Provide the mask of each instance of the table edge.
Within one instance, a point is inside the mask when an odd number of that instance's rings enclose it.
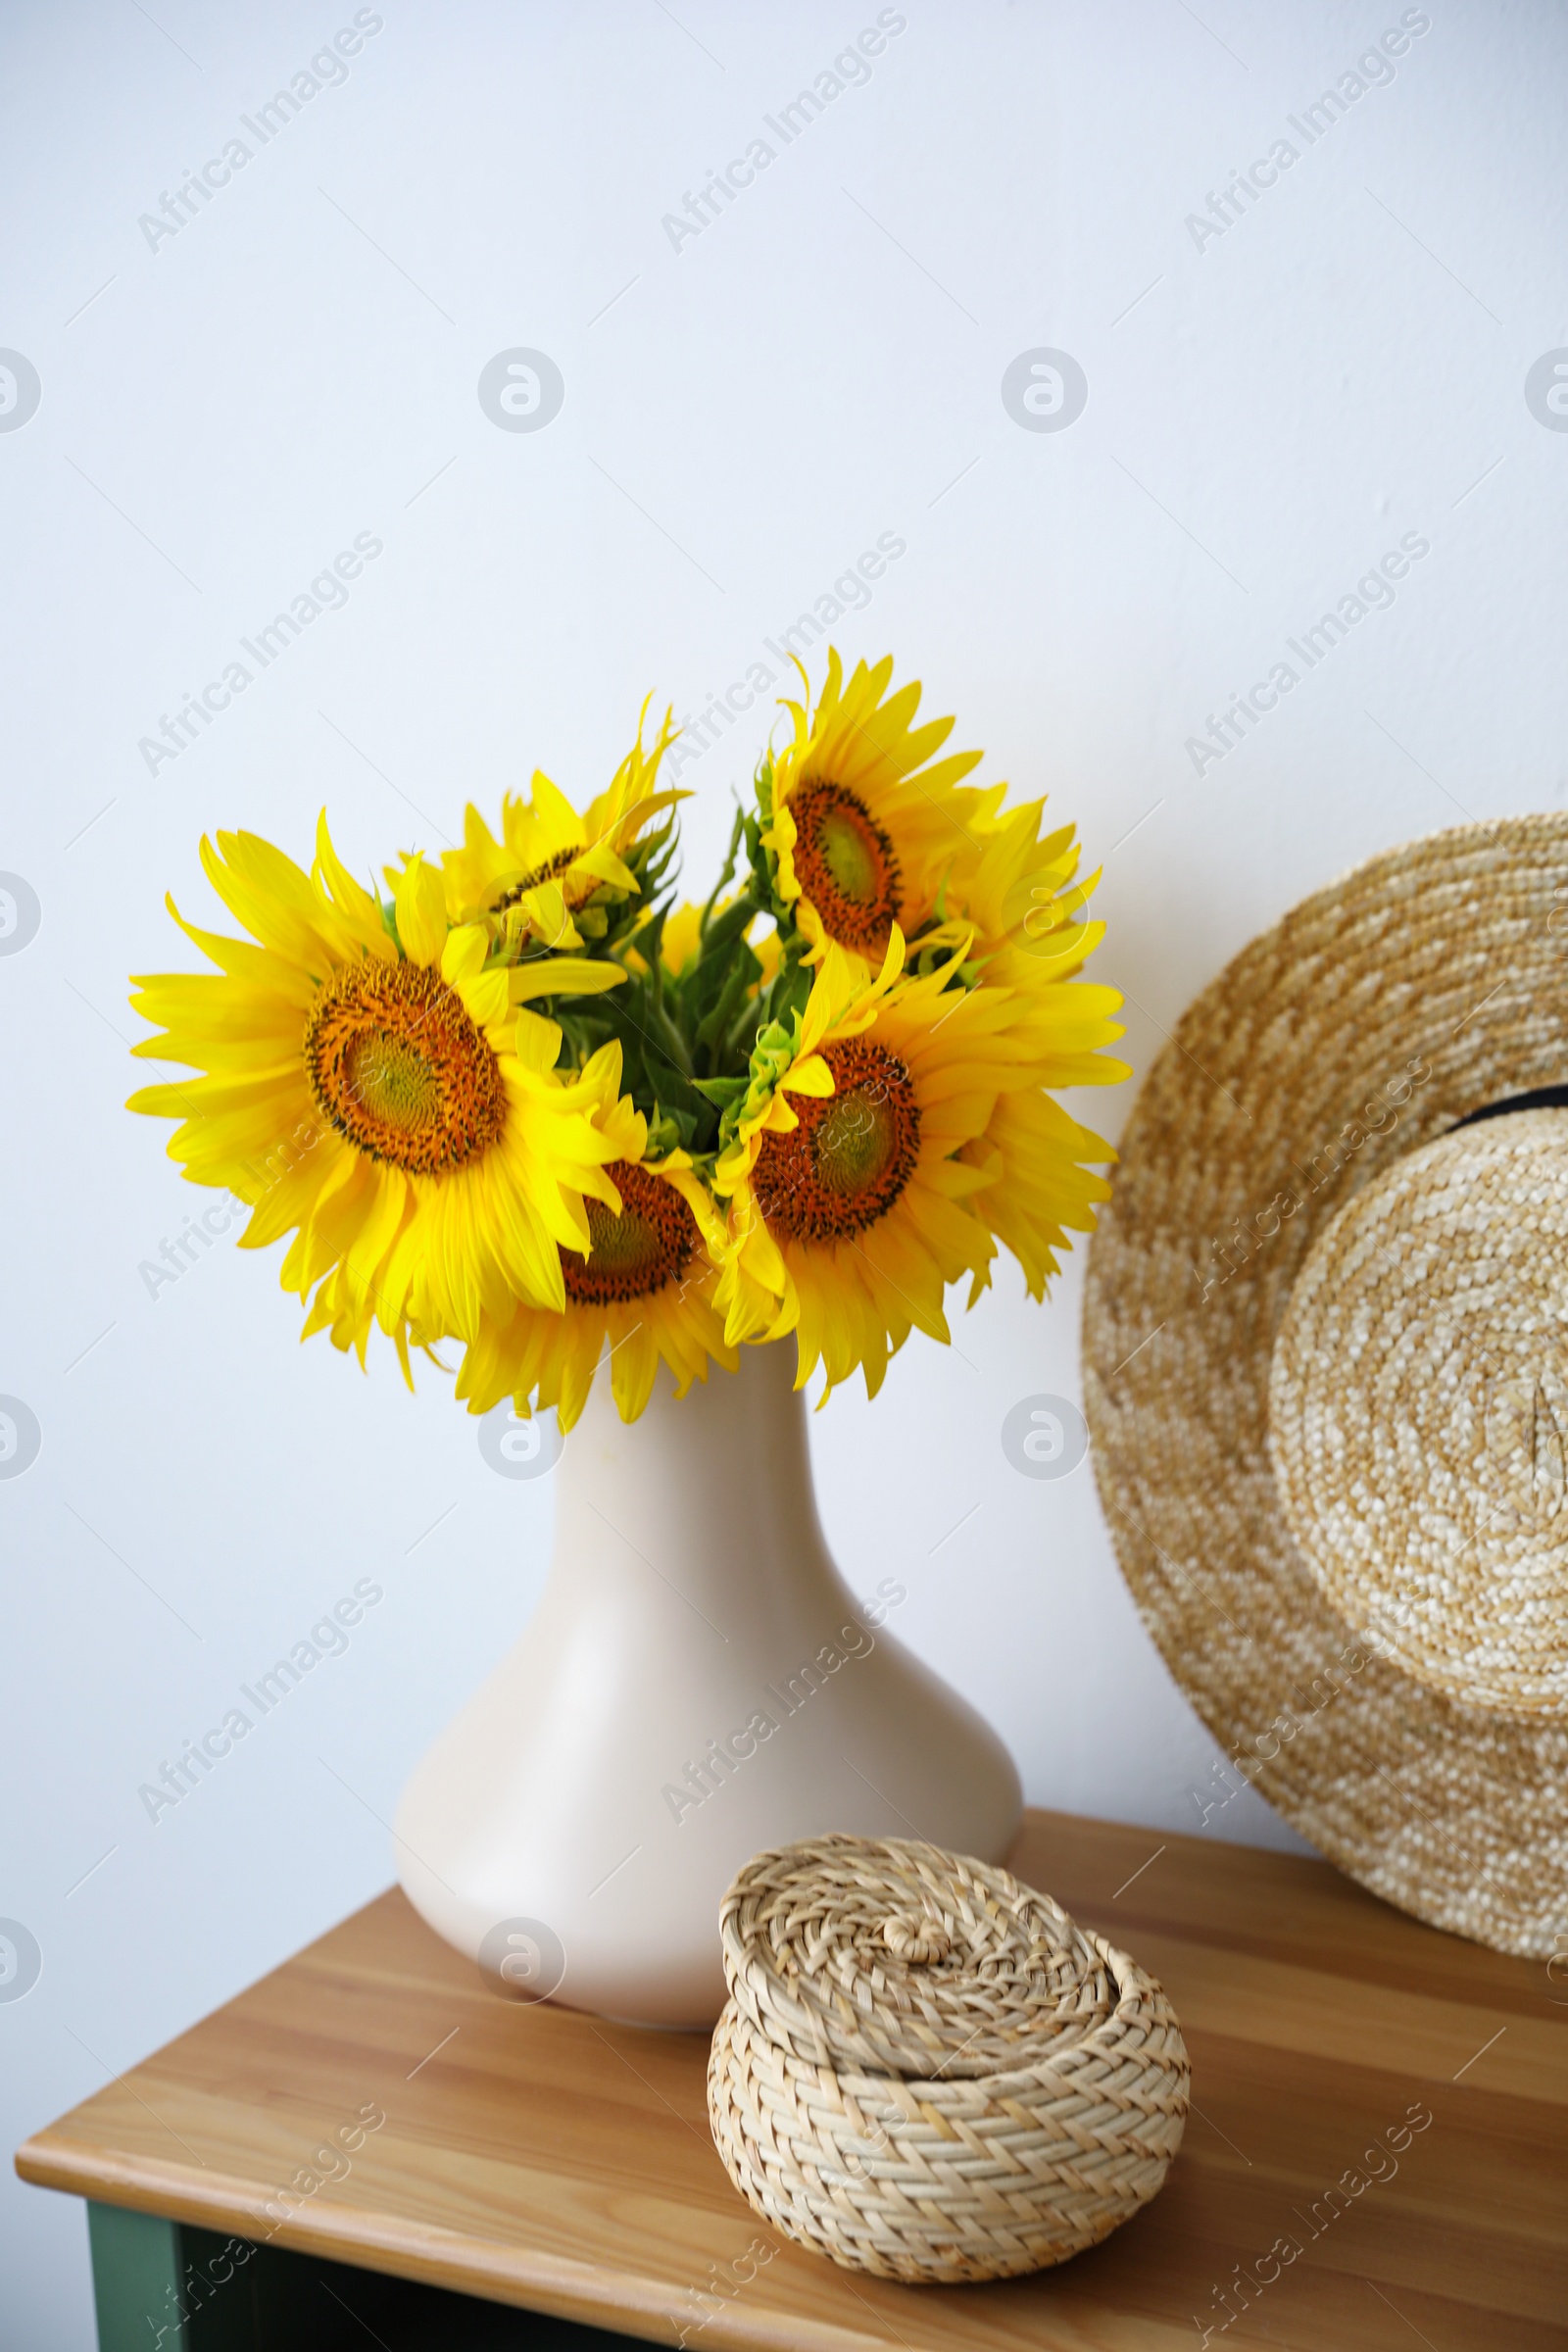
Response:
[[[399,2218],[391,2223],[339,2206],[304,2210],[288,2223],[266,2230],[266,2242],[283,2248],[576,2322],[634,2331],[660,2342],[693,2316],[677,2306],[676,2291],[645,2277]],[[211,2189],[167,2172],[156,2160],[111,2157],[57,2138],[46,2129],[17,2149],[13,2164],[20,2178],[33,2185],[243,2238],[250,2235],[244,2217],[252,2189],[232,2176],[213,2174]],[[868,2326],[855,2328],[800,2312],[746,2310],[713,2315],[702,2330],[717,2352],[880,2352],[903,2339],[895,2327],[881,2328],[867,2305]]]

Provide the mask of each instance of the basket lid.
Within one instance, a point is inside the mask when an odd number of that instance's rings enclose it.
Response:
[[[1122,1992],[1106,1960],[1058,1904],[999,1869],[920,1841],[832,1835],[759,1854],[741,1870],[724,1899],[720,1919],[724,1968],[735,2003],[766,2036],[812,2065],[917,2079],[986,2075],[1032,2067],[1093,2034],[1118,2007]]]

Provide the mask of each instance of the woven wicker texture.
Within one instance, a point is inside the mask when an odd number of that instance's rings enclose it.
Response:
[[[1560,1366],[1568,1310],[1568,1110],[1551,1107],[1485,1121],[1410,1154],[1362,1189],[1319,1235],[1295,1284],[1271,1360],[1269,1446],[1287,1524],[1330,1601],[1348,1621],[1379,1627],[1403,1670],[1470,1705],[1561,1716],[1568,1708],[1568,1508],[1564,1508],[1568,1392]]]
[[[1150,1073],[1121,1145],[1121,1165],[1090,1255],[1085,1305],[1085,1401],[1100,1491],[1124,1573],[1163,1658],[1235,1766],[1208,1798],[1249,1780],[1316,1846],[1377,1893],[1434,1924],[1517,1954],[1553,1950],[1568,1874],[1568,1729],[1557,1719],[1461,1703],[1404,1670],[1395,1649],[1333,1605],[1286,1524],[1267,1446],[1271,1355],[1297,1281],[1329,1218],[1395,1163],[1491,1103],[1568,1081],[1568,816],[1539,815],[1457,828],[1374,858],[1250,944],[1190,1008]]]
[[[1105,2236],[1157,2191],[1181,2141],[1190,2070],[1178,2024],[1162,1989],[1128,1958],[1004,1872],[920,1842],[831,1836],[757,1856],[735,1880],[720,1914],[724,1963],[731,1995],[713,2035],[709,2074],[709,2110],[715,2143],[735,2184],[761,2218],[843,2266],[911,2282],[972,2280],[1015,2275],[1059,2262]]]

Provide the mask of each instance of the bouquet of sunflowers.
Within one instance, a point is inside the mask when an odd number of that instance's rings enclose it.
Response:
[[[181,1121],[168,1149],[193,1182],[226,1188],[251,1210],[242,1247],[292,1236],[280,1279],[309,1304],[304,1327],[364,1357],[373,1324],[394,1342],[408,1378],[411,1348],[462,1347],[457,1392],[478,1413],[511,1396],[518,1413],[553,1404],[569,1430],[606,1353],[620,1414],[641,1413],[662,1358],[680,1396],[714,1363],[735,1370],[739,1346],[797,1337],[800,1386],[822,1364],[825,1396],[858,1366],[871,1396],[912,1327],[947,1342],[944,1292],[966,1274],[972,1306],[1004,1243],[1039,1299],[1071,1231],[1092,1231],[1111,1148],[1065,1113],[1050,1089],[1118,1081],[1116,992],[1077,977],[1103,929],[1090,919],[1071,826],[1041,835],[1042,802],[1006,808],[1005,786],[966,787],[980,753],[944,753],[952,719],[916,724],[919,685],[892,689],[891,659],[845,676],[833,652],[819,697],[785,702],[790,740],[764,753],[707,902],[674,905],[678,790],[660,782],[671,727],[634,746],[608,789],[581,812],[540,772],[527,801],[506,796],[498,837],[469,806],[462,847],[385,869],[390,897],[364,888],[340,861],[321,817],[311,872],[248,832],[202,841],[203,868],[249,940],[199,930],[169,908],[217,972],[143,977],[131,1004],[161,1028],[133,1051],[200,1073],[137,1092],[130,1108]]]

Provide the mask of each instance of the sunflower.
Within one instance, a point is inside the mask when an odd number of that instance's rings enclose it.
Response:
[[[559,1251],[565,1298],[564,1312],[542,1312],[522,1302],[503,1317],[484,1310],[460,1371],[456,1394],[480,1413],[510,1395],[520,1411],[555,1404],[563,1431],[571,1429],[582,1410],[608,1343],[612,1395],[623,1420],[635,1420],[648,1401],[661,1358],[669,1366],[680,1397],[697,1378],[706,1382],[710,1358],[733,1372],[739,1359],[710,1301],[725,1223],[686,1153],[677,1150],[659,1159],[647,1156],[648,1122],[620,1090],[621,1050],[613,1041],[595,1054],[582,1073],[582,1087],[598,1100],[601,1132],[612,1156],[604,1167],[613,1198],[587,1200],[587,1247]]]
[[[800,1386],[823,1363],[826,1395],[858,1365],[872,1396],[911,1327],[948,1342],[942,1295],[966,1271],[977,1293],[997,1248],[985,1218],[984,1196],[997,1179],[1000,1146],[966,1156],[985,1138],[1001,1093],[1030,1084],[1030,1047],[1016,1032],[1016,1001],[1010,991],[965,988],[948,968],[901,981],[906,943],[896,923],[876,979],[836,946],[828,946],[804,1011],[763,1029],[713,1182],[730,1203],[729,1250],[716,1295],[730,1339],[798,1337]]]
[[[839,656],[830,648],[826,682],[815,706],[786,702],[794,723],[793,739],[760,774],[761,846],[769,855],[776,894],[809,944],[806,961],[819,962],[831,943],[868,966],[882,961],[895,926],[907,938],[929,919],[955,857],[972,847],[967,818],[983,796],[958,784],[982,758],[978,751],[934,758],[953,729],[951,717],[912,725],[921,696],[916,682],[885,699],[892,675],[891,657],[869,668],[861,662],[845,685]]]
[[[407,1374],[409,1344],[474,1334],[482,1309],[507,1313],[515,1295],[549,1307],[564,1304],[560,1246],[588,1247],[586,1197],[613,1200],[594,1091],[555,1074],[560,1030],[517,1004],[536,984],[534,973],[486,964],[486,934],[477,925],[449,929],[441,875],[416,857],[397,878],[394,908],[385,911],[341,866],[321,817],[312,873],[249,832],[201,843],[204,871],[251,940],[200,931],[170,910],[219,972],[141,977],[131,1004],[162,1029],[132,1049],[138,1055],[189,1064],[200,1076],[139,1090],[129,1108],[181,1121],[168,1149],[191,1181],[227,1188],[253,1208],[241,1245],[256,1249],[293,1230],[280,1279],[303,1298],[321,1285],[306,1331],[329,1325],[338,1344],[364,1350],[372,1319],[396,1342]]]
[[[558,787],[540,770],[533,775],[530,800],[505,795],[499,841],[471,803],[466,810],[464,845],[442,856],[448,916],[455,924],[481,923],[514,954],[536,955],[575,949],[606,932],[605,907],[640,895],[643,884],[629,863],[651,821],[687,796],[678,790],[658,788],[658,771],[674,733],[667,717],[650,752],[639,738],[609,786],[580,816]]]

